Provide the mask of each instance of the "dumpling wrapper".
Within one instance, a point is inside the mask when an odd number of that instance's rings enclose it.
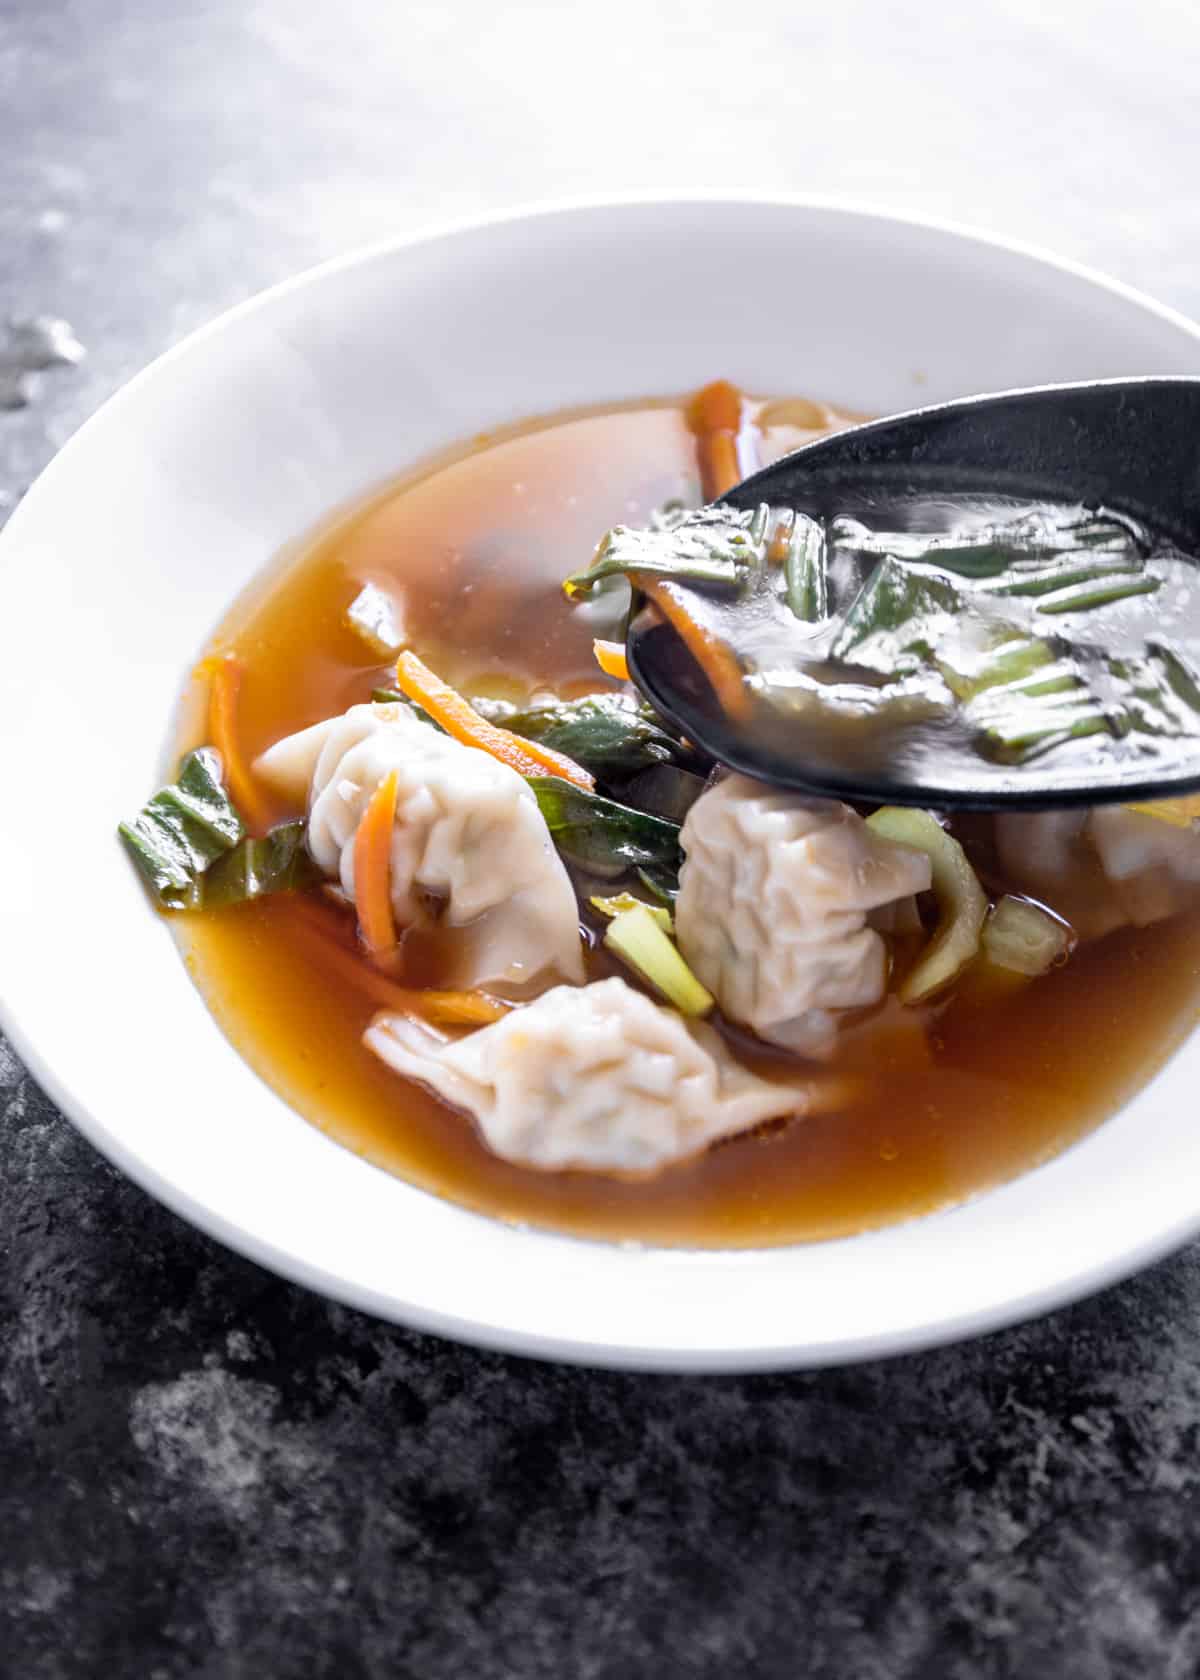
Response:
[[[391,855],[391,896],[398,927],[427,921],[433,903],[440,928],[453,930],[445,942],[450,965],[444,983],[466,987],[494,984],[525,985],[551,972],[572,981],[583,980],[583,964],[576,897],[531,789],[517,772],[485,753],[444,735],[402,703],[362,704],[280,741],[255,761],[255,772],[271,787],[308,810],[307,845],[317,865],[354,901],[354,843],[359,823],[374,792],[393,769],[399,777]]]
[[[680,837],[685,857],[675,909],[676,936],[684,958],[731,1018],[751,1027],[761,1038],[818,1059],[831,1054],[837,1034],[837,1011],[876,1005],[885,993],[887,949],[879,933],[867,925],[868,913],[930,888],[931,868],[927,854],[877,836],[849,807],[834,801],[804,798],[733,774],[705,791],[688,812]]]
[[[1145,926],[1178,913],[1200,899],[1200,834],[1195,827],[1180,827],[1125,805],[1061,811],[1000,813],[993,819],[997,852],[1011,882],[1050,904],[1084,939],[1097,938],[1124,925]]]
[[[581,987],[559,986],[501,1020],[452,1043],[419,1019],[388,1013],[378,1015],[364,1035],[364,1043],[397,1073],[428,1086],[447,1102],[473,1116],[489,1149],[510,1162],[543,1170],[589,1170],[624,1177],[643,1177],[701,1152],[712,1143],[781,1116],[837,1106],[855,1089],[850,1081],[823,1076],[770,1083],[736,1062],[712,1027],[690,1023],[615,977]]]

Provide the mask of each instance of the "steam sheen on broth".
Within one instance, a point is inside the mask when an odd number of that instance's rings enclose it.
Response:
[[[518,1167],[488,1150],[470,1119],[389,1070],[361,1041],[380,1004],[380,979],[356,950],[352,922],[318,890],[286,894],[174,920],[190,969],[222,1027],[258,1072],[308,1120],[399,1177],[486,1214],[598,1237],[706,1245],[768,1245],[845,1234],[950,1204],[1048,1158],[1111,1112],[1154,1071],[1195,1022],[1200,995],[1199,910],[1189,906],[1146,926],[1120,925],[1080,943],[1067,962],[1021,986],[996,986],[969,971],[955,989],[904,1009],[892,998],[871,1015],[847,1017],[822,1076],[841,1081],[838,1105],[763,1126],[643,1180]],[[368,583],[399,605],[405,638],[438,673],[467,693],[525,704],[542,690],[564,698],[611,688],[594,663],[591,623],[565,600],[560,585],[612,524],[643,525],[665,501],[699,502],[708,488],[682,403],[662,402],[568,415],[476,440],[393,485],[338,520],[231,614],[212,650],[239,659],[238,730],[247,759],[391,685],[393,665],[346,624],[346,611]],[[1036,883],[1012,877],[1013,850],[984,818],[957,830],[990,892],[1030,893],[1070,917],[1079,907],[1054,901],[1054,872]],[[819,404],[747,404],[764,461],[848,419]],[[796,1059],[723,1022],[719,1029],[744,1065],[770,1082],[795,1077]],[[435,940],[408,940],[402,984],[442,983]],[[600,942],[597,921],[584,952],[589,980],[628,972]],[[915,959],[920,934],[888,934],[898,973]],[[267,820],[296,818],[300,808],[264,788]]]

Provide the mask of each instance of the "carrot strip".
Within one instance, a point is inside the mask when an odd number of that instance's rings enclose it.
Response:
[[[343,943],[328,913],[298,897],[289,908],[292,914],[300,914],[322,945],[321,961],[339,980],[365,995],[375,1006],[428,1020],[435,1024],[472,1026],[489,1024],[504,1017],[514,1006],[483,991],[423,990],[401,986],[364,961]]]
[[[633,575],[637,587],[660,611],[672,626],[703,671],[724,711],[731,717],[742,719],[749,713],[749,699],[745,686],[743,672],[730,648],[690,615],[685,593],[669,581],[638,573]]]
[[[733,433],[721,429],[698,440],[702,482],[706,501],[715,500],[741,481],[743,474],[739,469],[736,437]]]
[[[625,649],[622,644],[605,640],[593,639],[593,651],[597,662],[604,674],[621,681],[630,681]]]
[[[794,512],[786,509],[780,517],[767,550],[767,559],[772,564],[782,566],[787,558],[793,535],[796,521]]]
[[[225,782],[232,800],[248,829],[255,834],[264,833],[270,821],[270,811],[242,753],[237,728],[237,707],[244,672],[241,662],[231,655],[208,660],[199,668],[209,674],[208,728],[211,742],[221,757]]]
[[[717,380],[701,389],[687,407],[687,423],[697,438],[697,452],[705,498],[710,501],[723,494],[756,469],[759,457],[753,437],[744,424],[744,402],[740,392],[729,381]]]
[[[355,896],[360,931],[367,950],[372,956],[385,956],[396,952],[397,933],[391,900],[391,848],[397,798],[398,772],[392,769],[375,789],[359,822],[354,841],[354,864]]]
[[[687,418],[690,428],[699,435],[719,430],[725,430],[736,434],[742,424],[743,399],[739,390],[727,380],[715,380],[706,385],[696,393],[687,407]]]
[[[491,723],[479,715],[464,697],[436,675],[413,653],[406,651],[400,655],[396,668],[396,680],[402,691],[425,710],[448,734],[467,745],[481,749],[525,776],[554,775],[590,792],[595,787],[594,778],[572,759],[539,743],[527,740]]]

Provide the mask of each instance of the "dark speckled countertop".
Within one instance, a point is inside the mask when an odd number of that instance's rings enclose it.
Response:
[[[357,1680],[640,1680],[641,1676],[807,1680],[1191,1680],[1200,1670],[1200,1249],[1052,1319],[952,1351],[829,1373],[714,1380],[596,1374],[487,1356],[381,1325],[281,1282],[195,1233],[114,1173],[58,1114],[0,1040],[0,1673],[4,1680]],[[1200,198],[1196,186],[1200,21],[1182,0],[923,1],[613,0],[603,8],[474,0],[0,0],[0,316],[65,316],[90,352],[79,367],[46,371],[28,407],[0,412],[0,519],[75,426],[149,357],[217,311],[310,262],[386,232],[537,196],[676,185],[808,189],[963,219],[1060,248],[1200,314]]]

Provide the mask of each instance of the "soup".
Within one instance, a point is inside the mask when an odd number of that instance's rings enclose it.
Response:
[[[569,699],[623,690],[596,665],[605,617],[573,606],[561,589],[608,526],[647,524],[672,502],[695,507],[712,488],[712,438],[698,440],[682,401],[573,413],[471,441],[342,515],[233,611],[211,650],[241,682],[226,698],[262,831],[310,816],[295,887],[174,919],[190,970],[221,1026],[253,1067],[304,1117],[390,1173],[480,1213],[595,1238],[710,1246],[760,1246],[840,1236],[943,1207],[1036,1166],[1111,1113],[1150,1076],[1195,1023],[1200,995],[1200,914],[1191,891],[1191,819],[1130,818],[1146,859],[1114,885],[1088,815],[1023,819],[1025,830],[977,817],[940,832],[970,860],[982,906],[1025,905],[1061,943],[1037,974],[975,956],[926,992],[915,986],[947,913],[927,891],[937,874],[912,836],[866,826],[860,813],[778,809],[765,794],[718,781],[705,787],[683,826],[692,839],[674,912],[655,894],[656,868],[595,877],[567,850],[585,940],[561,964],[583,963],[569,982],[584,994],[606,981],[620,988],[619,1012],[672,1016],[646,1053],[699,1079],[715,1067],[722,1097],[764,1117],[646,1169],[594,1170],[526,1164],[489,1148],[469,1102],[443,1099],[481,1079],[480,1065],[412,1083],[363,1041],[373,1019],[429,987],[456,998],[439,931],[445,893],[384,963],[364,955],[365,911],[348,903],[346,866],[312,879],[317,808],[253,766],[299,732],[368,705],[381,732],[430,728],[378,692],[395,688],[395,640],[497,722]],[[858,939],[862,974],[885,961],[884,991],[845,1006],[806,1008],[781,1036],[760,1014],[730,1006],[719,957],[707,957],[705,1027],[670,1009],[610,931],[631,912],[612,901],[639,900],[638,926],[655,910],[688,962],[701,962],[697,907],[703,813],[727,804],[741,823],[755,798],[763,824],[786,822],[796,856],[830,834],[900,868],[893,898],[820,923],[819,939]],[[820,403],[745,402],[721,444],[739,473],[849,419]],[[423,1057],[502,1029],[544,1007],[546,978],[484,989],[497,1014],[459,1037],[470,1016],[443,1022]],[[559,889],[548,874],[530,878],[519,923],[524,938]],[[184,747],[204,741],[199,706],[215,666],[202,666]],[[332,827],[330,845],[349,846],[365,872],[370,847]],[[674,742],[676,779],[707,774]],[[803,1092],[795,1115],[780,1092]]]

